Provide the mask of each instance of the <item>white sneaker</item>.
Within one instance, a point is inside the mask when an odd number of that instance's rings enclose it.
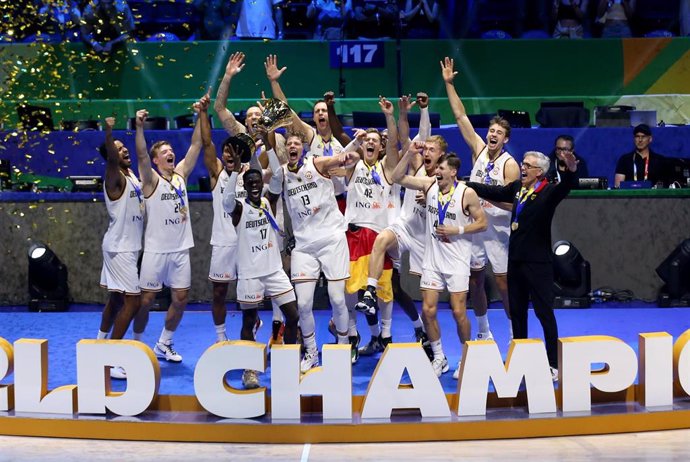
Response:
[[[242,383],[245,389],[255,389],[260,387],[258,376],[256,371],[252,370],[244,370],[242,377]]]
[[[307,351],[304,356],[301,362],[300,369],[303,374],[310,370],[312,368],[319,366],[319,361],[318,350],[312,351]]]
[[[457,369],[454,371],[453,375],[453,379],[458,380],[459,380],[459,376],[461,368],[461,361],[462,360],[458,361]]]
[[[174,362],[178,363],[182,361],[182,356],[180,355],[174,350],[173,343],[165,344],[158,341],[154,347],[154,352],[158,357],[166,360],[167,361]]]
[[[443,373],[448,372],[449,368],[448,362],[446,357],[441,358],[434,358],[431,364],[434,371],[439,378]]]
[[[488,333],[483,333],[481,332],[477,333],[476,341],[477,340],[494,340],[494,338],[490,330]]]
[[[559,373],[558,369],[551,367],[550,366],[550,370],[553,383],[554,382],[558,382],[559,378]]]
[[[119,366],[112,366],[110,369],[110,377],[113,379],[121,380],[125,380],[127,377],[125,370],[121,367]]]

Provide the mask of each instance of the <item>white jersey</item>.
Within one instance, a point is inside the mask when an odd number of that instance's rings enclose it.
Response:
[[[114,200],[110,199],[104,186],[104,197],[109,217],[109,223],[108,228],[103,238],[102,245],[103,250],[107,252],[135,252],[141,250],[141,242],[143,233],[144,215],[144,198],[139,181],[130,170],[127,175],[122,174],[125,178],[125,187],[120,197]]]
[[[296,172],[289,171],[287,165],[283,166],[284,172],[284,181],[283,188],[285,201],[292,223],[292,227],[297,250],[309,244],[324,240],[329,241],[340,233],[344,233],[346,229],[345,219],[339,209],[335,197],[333,181],[319,173],[314,164],[314,157],[305,158],[303,166]]]
[[[145,198],[146,210],[148,220],[145,232],[145,252],[156,253],[168,253],[186,250],[194,246],[191,224],[190,208],[185,181],[183,177],[174,172],[171,182],[160,176],[155,189],[151,195]]]
[[[488,150],[486,147],[479,155],[474,164],[471,172],[470,181],[485,184],[502,186],[506,184],[505,177],[505,164],[513,158],[508,152],[503,152],[491,163],[488,156]],[[480,203],[486,214],[489,221],[489,225],[496,225],[508,227],[510,222],[511,211],[499,208],[487,201],[480,199]]]
[[[345,219],[347,223],[369,228],[380,233],[388,224],[389,208],[394,208],[395,204],[391,196],[391,184],[385,176],[381,162],[377,161],[371,169],[365,164],[364,160],[360,160],[356,164],[348,185]]]
[[[237,238],[235,228],[232,224],[232,216],[226,212],[222,204],[223,200],[223,193],[229,182],[229,176],[226,170],[222,169],[218,177],[212,193],[213,220],[212,229],[212,234],[210,244],[214,246],[232,246],[237,244]],[[241,173],[238,178],[236,185],[236,198],[241,201],[247,196],[243,186],[243,173]]]
[[[471,235],[460,234],[448,237],[441,237],[436,234],[435,228],[439,221],[439,189],[437,181],[429,189],[426,196],[427,222],[427,229],[425,250],[423,262],[423,268],[432,271],[449,274],[458,273],[462,274],[465,270],[469,275],[469,269],[472,246]],[[464,212],[463,203],[464,195],[467,188],[464,184],[458,183],[451,195],[448,203],[443,224],[450,226],[468,226],[473,220]]]
[[[426,231],[426,204],[419,204],[416,199],[417,190],[406,189],[403,198],[400,215],[398,222],[404,225],[408,231],[410,236],[423,242]],[[426,171],[423,165],[414,173],[414,177],[427,177]]]
[[[335,156],[340,154],[344,148],[340,142],[332,134],[329,141],[327,143],[316,130],[312,128],[314,135],[307,154],[307,156],[313,156],[317,157],[324,156]],[[347,189],[344,178],[340,177],[333,177],[332,181],[335,187],[335,195],[342,195]]]
[[[261,277],[282,270],[282,262],[276,233],[267,214],[271,213],[269,203],[266,198],[261,198],[261,208],[256,208],[245,200],[241,201],[242,205],[242,213],[236,228],[238,240],[238,254],[237,263],[239,279],[251,279]],[[276,219],[270,214],[271,218]]]

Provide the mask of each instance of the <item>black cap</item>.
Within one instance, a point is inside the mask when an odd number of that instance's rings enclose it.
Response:
[[[641,133],[647,136],[651,136],[652,134],[650,127],[646,124],[639,124],[634,128],[633,133],[634,137],[636,134]]]

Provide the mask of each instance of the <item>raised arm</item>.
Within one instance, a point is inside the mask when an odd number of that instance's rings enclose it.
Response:
[[[158,174],[153,170],[150,157],[147,149],[143,126],[149,112],[145,110],[138,110],[136,114],[135,122],[136,126],[135,141],[135,147],[137,155],[139,173],[142,184],[142,190],[145,197],[149,197],[153,192],[158,180]]]
[[[230,57],[226,66],[225,73],[219,86],[214,104],[214,109],[227,133],[234,135],[246,132],[246,127],[237,121],[232,112],[227,107],[227,103],[230,85],[232,78],[240,72],[244,67],[244,61],[245,55],[241,52],[235,52]]]
[[[190,146],[184,158],[179,162],[175,168],[175,172],[182,176],[186,180],[195,168],[203,143],[202,141],[201,126],[203,119],[208,125],[208,108],[210,104],[210,95],[208,91],[199,101],[193,104],[193,109],[198,115]],[[212,146],[210,139],[210,124],[207,128],[209,132],[208,136],[208,140]],[[215,146],[214,149],[214,157],[215,155]]]
[[[416,101],[418,106],[420,110],[420,118],[419,129],[417,134],[413,140],[425,141],[431,134],[431,124],[429,112],[429,98],[427,94],[423,92],[418,92],[416,96]]]
[[[464,106],[454,86],[453,80],[457,73],[454,69],[454,60],[446,57],[440,64],[449,102],[459,129],[465,141],[472,153],[472,162],[474,163],[478,155],[485,146],[485,142],[475,131],[468,117]]]
[[[400,158],[398,151],[398,132],[394,112],[394,105],[384,97],[380,97],[379,104],[384,115],[385,115],[388,133],[388,140],[386,144],[386,153],[383,162],[383,166],[384,172],[387,178],[391,178],[393,171],[398,163]]]
[[[120,157],[113,138],[112,132],[115,122],[115,118],[108,116],[105,120],[105,142],[104,144],[107,156],[106,161],[105,188],[109,198],[114,200],[120,197],[125,188],[126,180],[121,173],[120,166]]]
[[[333,91],[329,91],[324,94],[324,101],[327,107],[329,124],[333,136],[344,146],[350,143],[352,139],[344,130],[342,124],[335,111],[335,96]]]
[[[209,118],[207,110],[198,112],[200,136],[204,154],[203,157],[204,163],[209,174],[212,190],[223,168],[221,160],[217,156],[216,148],[211,137],[211,130]]]
[[[398,135],[403,151],[406,151],[406,144],[410,141],[409,137],[410,131],[408,115],[410,110],[416,103],[415,101],[411,101],[409,95],[404,95],[399,98],[398,103],[399,112],[398,115]]]
[[[270,84],[272,93],[274,98],[281,100],[287,103],[287,99],[279,83],[279,79],[287,69],[287,67],[279,68],[277,62],[277,55],[269,55],[266,59],[264,64],[267,78]]]
[[[228,185],[223,191],[223,195],[222,204],[224,209],[232,218],[233,225],[236,226],[239,222],[242,212],[242,203],[236,199],[236,189],[239,173],[242,167],[240,157],[234,150],[232,146],[228,147],[233,158],[233,169],[231,170],[226,168],[229,178]]]

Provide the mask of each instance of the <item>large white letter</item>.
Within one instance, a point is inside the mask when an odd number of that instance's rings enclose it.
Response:
[[[11,344],[3,338],[0,338],[0,380],[2,380],[12,373],[13,369],[14,355]],[[14,386],[12,383],[7,385],[0,385],[0,411],[7,411],[14,408],[14,396],[13,392]]]
[[[347,419],[352,420],[352,376],[351,351],[350,345],[324,345],[322,352],[322,366],[312,369],[300,377],[300,345],[277,345],[272,348],[271,357],[271,420],[290,419],[300,419],[301,411],[301,395],[321,395],[323,404],[322,414],[324,420]]]
[[[398,344],[389,344],[381,357],[371,378],[364,402],[362,413],[362,419],[389,419],[393,409],[419,409],[423,418],[450,418],[450,410],[447,399],[441,386],[421,345],[417,343],[400,343]],[[406,369],[411,381],[411,385],[400,385],[401,377]]]
[[[676,366],[675,369],[675,380],[677,380],[677,384],[681,389],[677,391],[690,395],[690,347],[687,346],[690,344],[690,329],[679,336],[674,345],[674,362]]]
[[[266,366],[265,351],[266,345],[251,341],[240,340],[216,343],[204,352],[197,363],[194,374],[194,386],[196,396],[200,403],[208,412],[222,417],[240,419],[258,417],[265,414],[265,387],[249,390],[242,390],[230,387],[225,380],[226,372],[233,370],[253,370],[261,372],[265,371]]]
[[[76,413],[77,388],[74,384],[59,387],[49,393],[47,389],[48,379],[48,341],[36,339],[19,339],[14,343],[15,361],[15,412],[32,412],[70,414]]]
[[[502,360],[500,352],[494,341],[472,341],[466,342],[462,360],[460,377],[458,383],[458,416],[485,415],[489,380],[492,379],[498,398],[517,397],[520,385],[524,376],[528,401],[528,409],[530,413],[553,413],[557,411],[554,389],[545,348],[542,341],[531,339],[512,340],[505,366]]]
[[[160,383],[160,367],[157,359],[150,348],[142,342],[130,340],[100,340],[86,339],[78,342],[77,351],[78,409],[80,413],[105,414],[107,409],[116,414],[124,416],[138,415],[147,409],[157,395]],[[121,366],[127,373],[127,386],[125,392],[111,392],[110,366]]]
[[[639,334],[639,378],[640,402],[644,407],[665,406],[672,406],[673,402],[673,339],[670,334],[663,332],[656,333],[645,333]]]
[[[637,373],[637,360],[634,350],[620,339],[608,336],[585,336],[559,339],[559,358],[561,379],[560,388],[562,395],[562,412],[583,411],[591,411],[591,393],[590,384],[595,388],[605,392],[615,392],[624,390],[633,384]],[[591,363],[606,363],[609,367],[608,371],[601,373],[591,373]]]

